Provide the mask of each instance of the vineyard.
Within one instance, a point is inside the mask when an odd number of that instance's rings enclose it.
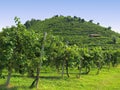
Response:
[[[44,81],[38,80],[41,78],[50,77],[55,79],[56,78],[64,80],[67,78],[77,78],[72,80],[76,81],[81,80],[81,78],[85,77],[89,78],[88,77],[83,75],[88,75],[92,73],[96,78],[101,72],[105,72],[103,70],[117,69],[117,66],[119,66],[120,60],[120,49],[115,47],[115,48],[110,46],[106,48],[99,45],[94,47],[92,45],[92,47],[81,45],[74,44],[70,44],[70,42],[65,40],[63,37],[57,36],[52,33],[49,31],[41,32],[37,33],[36,31],[26,29],[26,26],[22,25],[19,19],[20,18],[15,17],[15,21],[16,25],[9,28],[3,28],[3,30],[0,34],[0,77],[4,79],[4,86],[9,88],[11,78],[12,78],[15,74],[18,79],[18,77],[23,78],[27,77],[31,79],[30,80],[28,87],[31,88],[40,88],[39,83],[39,81],[41,81],[40,83],[44,83]],[[43,72],[49,72],[56,73],[55,75],[53,74],[50,75],[46,73],[43,74]]]

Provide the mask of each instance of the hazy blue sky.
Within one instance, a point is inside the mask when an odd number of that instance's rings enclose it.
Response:
[[[77,16],[83,18],[86,20],[94,20],[95,23],[98,22],[103,26],[107,27],[110,26],[112,27],[112,29],[118,32],[120,32],[120,0],[0,0],[0,29],[3,27],[14,25],[14,17],[17,16],[21,18],[22,23],[23,23],[27,20],[30,20],[31,18],[40,19],[50,18],[51,17],[58,14],[59,15],[63,15],[68,16],[66,15]]]

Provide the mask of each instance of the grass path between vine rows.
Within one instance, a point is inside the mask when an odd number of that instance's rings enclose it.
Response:
[[[54,73],[41,73],[42,78],[41,76],[39,84],[39,89],[37,90],[120,90],[120,65],[116,68],[111,68],[110,70],[104,69],[102,69],[99,75],[94,74],[96,73],[96,69],[94,69],[89,73],[91,74],[86,75],[82,75],[80,79],[76,78],[76,74],[72,74],[71,72],[70,77],[70,78],[65,77],[64,79],[60,78],[60,74]],[[11,81],[11,85],[10,83],[9,87],[5,88],[3,84],[4,84],[6,79],[0,79],[0,90],[36,90],[35,88],[31,89],[29,87],[33,80],[33,78],[31,78],[14,75],[13,77],[12,75]]]

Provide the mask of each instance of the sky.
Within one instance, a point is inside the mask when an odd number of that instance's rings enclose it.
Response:
[[[55,15],[73,16],[75,16],[83,18],[88,21],[91,20],[95,23],[99,22],[101,26],[107,27],[111,26],[113,30],[120,33],[120,0],[0,0],[0,31],[4,26],[4,28],[7,26],[15,25],[14,21],[14,17],[16,16],[20,18],[21,22],[24,24],[27,20],[31,20],[32,18],[37,19],[44,20],[45,18],[49,18]]]

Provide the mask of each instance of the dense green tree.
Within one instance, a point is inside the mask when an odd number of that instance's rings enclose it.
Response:
[[[6,82],[6,86],[10,85],[9,84],[12,72],[12,69],[17,68],[15,67],[18,62],[18,57],[22,58],[22,56],[19,56],[22,54],[23,50],[21,42],[22,38],[20,35],[22,33],[19,33],[25,31],[25,27],[22,25],[21,24],[19,20],[19,18],[15,17],[15,20],[17,27],[14,27],[14,26],[10,28],[4,28],[2,32],[0,33],[2,33],[0,39],[1,45],[0,43],[1,51],[1,61],[8,71],[8,76]]]
[[[66,73],[69,78],[69,67],[74,67],[72,66],[76,65],[77,62],[81,62],[79,61],[80,59],[79,52],[79,48],[75,45],[71,46],[65,45],[65,47],[62,57],[63,58],[62,63],[62,78],[64,74],[64,65],[66,69]]]
[[[111,30],[112,27],[110,26],[106,29]]]
[[[90,23],[93,23],[93,20],[89,20]]]
[[[11,76],[13,69],[15,69],[15,71],[21,73],[21,74],[25,73],[26,66],[29,61],[27,60],[31,60],[36,57],[34,57],[35,50],[34,49],[37,42],[38,44],[38,38],[39,38],[35,32],[34,31],[30,31],[26,30],[25,26],[21,24],[21,21],[20,23],[19,18],[15,17],[16,26],[13,26],[9,28],[4,28],[2,32],[1,31],[0,43],[1,43],[0,45],[1,49],[0,47],[1,53],[0,60],[5,68],[8,70],[8,76],[6,82],[6,86],[8,86],[9,85]]]
[[[98,25],[100,25],[99,21],[97,24]]]
[[[104,62],[108,67],[108,69],[110,69],[110,65],[112,60],[112,51],[111,50],[107,50],[103,52],[104,56]]]
[[[39,47],[35,47],[37,48],[34,53],[35,54],[35,58],[36,62],[31,62],[34,63],[36,66],[35,65],[36,69],[36,77],[32,84],[31,84],[30,88],[34,87],[35,84],[36,88],[38,88],[39,79],[40,73],[40,72],[44,58],[44,52],[45,42],[47,34],[46,32],[45,32],[43,37],[41,41],[41,46]],[[38,51],[36,51],[36,50],[37,50]],[[36,53],[37,52],[37,55]]]
[[[52,38],[51,38],[49,47],[46,48],[46,51],[48,60],[44,62],[46,64],[52,66],[50,67],[54,67],[55,66],[58,73],[59,71],[62,59],[62,54],[64,51],[64,44],[60,38],[58,37],[52,36]]]
[[[93,59],[89,49],[88,48],[84,48],[81,50],[81,56],[82,56],[82,59],[81,59],[81,66],[80,66],[81,68],[80,68],[81,70],[80,71],[82,71],[82,68],[85,68],[85,72],[83,72],[84,74],[88,74],[90,72],[90,66],[91,66],[92,60]],[[82,72],[81,73],[82,73]]]
[[[101,47],[97,47],[93,49],[93,61],[96,66],[97,66],[98,70],[96,74],[100,74],[99,73],[103,65],[104,61],[102,48]]]

